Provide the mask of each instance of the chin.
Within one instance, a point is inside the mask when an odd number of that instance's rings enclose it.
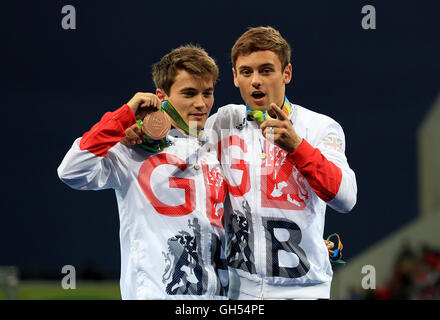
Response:
[[[197,130],[201,130],[203,129],[206,122],[206,120],[201,120],[197,121],[195,120],[191,120],[187,122],[188,126],[190,127],[197,128]]]
[[[199,130],[203,130],[205,125],[206,121],[201,121],[203,122],[198,122],[197,125],[197,129]]]
[[[248,106],[249,106],[251,110],[256,110],[263,111],[268,109],[268,107],[264,105],[262,105],[248,104]]]

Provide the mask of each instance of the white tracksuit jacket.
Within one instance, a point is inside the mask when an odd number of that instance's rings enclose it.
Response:
[[[329,299],[330,287],[333,273],[323,238],[326,206],[345,213],[350,211],[356,203],[357,188],[355,175],[348,165],[345,155],[345,138],[341,126],[329,117],[294,104],[290,119],[297,134],[304,139],[299,148],[290,154],[266,140],[256,122],[246,119],[246,106],[232,104],[220,108],[207,122],[204,132],[218,139],[218,155],[221,160],[223,173],[228,185],[228,199],[225,203],[226,255],[229,268],[229,298],[237,299]]]
[[[120,226],[121,267],[120,287],[122,299],[226,299],[225,292],[220,280],[225,275],[220,275],[222,267],[220,258],[221,242],[224,235],[222,222],[225,187],[214,150],[207,150],[196,156],[197,151],[204,141],[182,135],[175,137],[169,136],[172,145],[160,153],[151,153],[138,146],[130,147],[118,143],[125,135],[125,129],[136,122],[133,112],[125,105],[115,111],[107,113],[92,129],[74,142],[58,169],[59,178],[72,188],[80,190],[98,190],[110,188],[115,190],[119,210]],[[196,160],[200,167],[195,166]]]

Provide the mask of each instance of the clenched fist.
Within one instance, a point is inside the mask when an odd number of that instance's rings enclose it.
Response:
[[[126,129],[126,135],[121,141],[121,143],[127,146],[130,146],[143,143],[143,135],[144,135],[142,131],[139,127],[137,123]]]

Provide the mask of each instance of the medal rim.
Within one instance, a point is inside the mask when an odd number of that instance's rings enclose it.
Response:
[[[153,112],[146,115],[142,123],[142,129],[143,133],[147,135],[150,138],[156,140],[160,140],[167,136],[171,128],[171,123],[167,115],[161,112]],[[154,119],[160,119],[164,122],[159,126],[154,127],[150,125],[150,122]]]

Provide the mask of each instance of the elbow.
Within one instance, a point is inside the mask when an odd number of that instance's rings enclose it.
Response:
[[[354,195],[355,196],[351,197],[345,201],[338,211],[345,214],[350,213],[354,207],[356,203],[356,196]]]
[[[351,174],[347,174],[343,171],[343,176],[340,184],[339,189],[334,199],[327,203],[333,208],[333,209],[341,213],[350,213],[356,204],[357,200],[357,186],[356,179],[353,172],[351,170]]]
[[[345,192],[342,194],[338,194],[334,199],[327,203],[333,209],[341,213],[346,213],[344,214],[351,212],[355,205],[356,205],[357,199],[357,190],[355,186],[354,186],[350,192]]]
[[[65,166],[64,167],[62,163],[57,169],[57,173],[60,180],[64,183],[70,187],[75,188],[73,183],[72,182],[72,178]]]
[[[68,167],[64,166],[63,163],[57,168],[57,173],[60,180],[65,184],[73,189],[78,190],[82,190],[84,186],[85,182],[83,181],[84,179],[73,172],[73,170],[69,170]]]
[[[63,162],[57,169],[58,178],[63,182],[67,184],[69,184],[65,181],[68,181],[68,173],[65,166],[63,166]]]

